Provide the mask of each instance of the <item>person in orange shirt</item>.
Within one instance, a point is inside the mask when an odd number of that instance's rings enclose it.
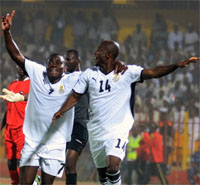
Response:
[[[151,123],[149,127],[150,137],[150,157],[151,167],[152,175],[153,175],[157,176],[160,180],[161,184],[166,185],[168,185],[168,181],[163,172],[163,164],[164,160],[163,155],[163,138],[161,134],[157,131],[158,127],[155,123]]]
[[[24,101],[16,102],[20,100],[18,100],[10,99],[9,98],[9,94],[5,95],[1,95],[0,98],[4,100],[7,100],[8,97],[9,101],[6,101],[7,108],[0,126],[1,131],[5,126],[5,134],[4,139],[5,137],[6,156],[8,160],[7,163],[11,180],[11,184],[14,185],[19,184],[19,170],[18,165],[21,154],[21,151],[24,144],[24,140],[23,127],[25,112],[27,101]],[[20,96],[21,95],[25,95],[25,96],[29,93],[30,81],[28,77],[25,73],[23,69],[17,66],[18,78],[19,79],[12,81],[8,87],[8,90],[4,89],[3,92],[8,93],[16,93]],[[8,102],[11,101],[13,102]]]
[[[148,184],[149,178],[150,178],[148,174],[149,174],[149,165],[150,147],[150,137],[148,132],[147,131],[147,126],[143,124],[142,123],[139,127],[141,133],[141,137],[142,137],[140,142],[140,146],[137,150],[137,171],[138,177],[137,184]]]

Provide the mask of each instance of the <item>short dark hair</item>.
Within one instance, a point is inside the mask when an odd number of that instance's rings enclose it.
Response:
[[[104,40],[106,41],[103,41],[106,45],[107,52],[112,54],[112,56],[115,60],[116,59],[119,53],[119,48],[117,44],[117,42],[109,40]]]
[[[75,58],[79,58],[79,54],[77,50],[73,49],[70,49],[65,52],[67,53],[75,53],[73,54],[77,57]]]
[[[52,58],[54,56],[58,56],[63,57],[64,60],[64,58],[63,55],[56,53],[52,53],[47,59],[47,65],[49,62],[50,58]]]

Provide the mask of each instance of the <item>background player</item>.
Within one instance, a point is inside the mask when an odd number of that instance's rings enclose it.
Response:
[[[23,126],[25,113],[25,109],[26,107],[27,101],[22,101],[24,100],[24,96],[19,96],[21,95],[19,94],[24,95],[29,93],[30,81],[28,77],[21,68],[17,66],[18,79],[15,80],[9,84],[8,89],[8,90],[13,92],[14,93],[20,93],[17,95],[19,95],[17,99],[12,99],[13,102],[6,102],[7,108],[6,113],[5,111],[4,117],[1,123],[1,131],[5,126],[5,136],[4,134],[6,151],[8,170],[9,168],[9,173],[11,180],[11,184],[19,184],[19,168],[18,166],[22,148],[23,148],[24,142]],[[7,100],[6,99],[7,95],[2,95],[0,98]],[[3,92],[9,92],[5,89],[3,89]],[[16,102],[14,101],[18,101],[21,100],[20,102]]]
[[[7,14],[1,18],[1,25],[5,40],[6,47],[12,59],[28,73],[31,82],[29,96],[26,111],[23,129],[25,136],[25,142],[22,150],[20,162],[20,184],[32,184],[35,178],[38,168],[41,167],[41,184],[52,184],[56,176],[62,176],[62,171],[64,167],[65,159],[66,142],[68,142],[71,138],[71,134],[73,125],[74,111],[72,108],[67,116],[59,120],[56,126],[52,126],[52,116],[60,107],[71,91],[78,78],[79,74],[75,72],[72,74],[64,75],[65,67],[65,61],[64,57],[58,54],[52,54],[47,61],[47,67],[41,65],[27,59],[23,56],[13,39],[10,30],[12,21],[15,11],[13,11],[11,15]]]
[[[62,117],[66,111],[76,104],[81,95],[88,91],[90,99],[89,105],[90,107],[90,119],[88,123],[88,127],[90,148],[95,165],[97,167],[99,175],[99,180],[101,184],[121,184],[120,165],[125,155],[125,149],[129,131],[132,127],[134,120],[130,105],[134,103],[131,95],[133,95],[134,85],[138,82],[149,79],[162,77],[174,71],[179,68],[185,67],[192,62],[196,62],[200,58],[193,57],[185,61],[166,66],[158,66],[152,69],[144,69],[141,67],[133,65],[128,65],[128,69],[124,75],[115,75],[114,71],[115,64],[119,51],[119,47],[117,43],[112,41],[103,41],[95,52],[95,62],[97,67],[88,69],[81,74],[78,82],[73,89],[73,92],[63,105],[59,111],[55,113],[52,122],[53,120],[53,125],[57,119]]]
[[[161,184],[166,185],[168,185],[168,181],[165,175],[163,165],[164,165],[163,150],[163,138],[162,136],[157,129],[158,129],[158,126],[154,123],[150,123],[149,127],[150,139],[150,145],[151,157],[149,173],[147,175],[151,176],[151,174],[157,176],[160,180]]]
[[[137,180],[137,184],[143,184],[143,185],[148,183],[150,178],[149,172],[149,168],[150,150],[150,136],[148,131],[147,130],[147,126],[145,124],[141,124],[137,127],[139,127],[141,134],[141,139],[139,148],[137,150],[137,172],[138,176]]]
[[[87,143],[88,139],[87,125],[86,125],[88,121],[88,96],[86,93],[85,95],[81,97],[75,107],[74,125],[73,128],[71,139],[71,141],[67,143],[67,151],[65,168],[66,176],[66,184],[69,185],[73,185],[77,184],[77,174],[76,167],[78,159],[83,149]],[[67,50],[66,55],[66,60],[67,72],[71,73],[75,71],[81,71],[80,64],[80,58],[77,50],[71,49],[72,50]]]

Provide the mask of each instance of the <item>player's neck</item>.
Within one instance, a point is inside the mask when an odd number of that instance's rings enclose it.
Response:
[[[54,84],[60,81],[62,77],[63,76],[58,76],[60,77],[52,78],[48,77],[51,84]]]
[[[102,68],[100,68],[101,72],[105,74],[109,74],[112,70],[113,72],[113,68],[106,69]]]
[[[77,66],[75,71],[81,71],[80,65]]]
[[[23,76],[19,76],[19,81],[22,81],[26,78],[28,77],[25,75]]]
[[[74,70],[69,71],[71,70],[68,71],[72,73],[73,72],[81,71],[80,65],[77,65]]]
[[[109,74],[110,72],[114,70],[114,64],[112,63],[108,63],[106,64],[101,66],[100,68],[101,72],[105,74]]]

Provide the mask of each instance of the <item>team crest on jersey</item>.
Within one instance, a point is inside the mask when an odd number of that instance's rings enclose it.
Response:
[[[115,74],[113,78],[113,81],[116,82],[119,80],[119,75],[117,74]]]
[[[63,85],[61,85],[59,91],[60,94],[63,94],[64,92]]]

